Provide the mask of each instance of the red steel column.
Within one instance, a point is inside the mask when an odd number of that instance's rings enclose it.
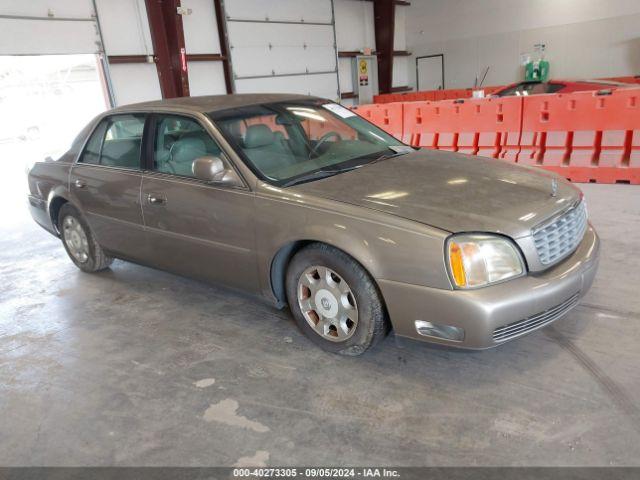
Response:
[[[394,44],[395,10],[395,4],[394,0],[374,0],[374,27],[378,67],[378,80],[380,93],[391,93],[392,89],[393,61]]]
[[[169,98],[189,96],[189,87],[183,26],[181,16],[177,13],[177,9],[180,5],[180,0],[145,0],[160,85],[163,98]]]

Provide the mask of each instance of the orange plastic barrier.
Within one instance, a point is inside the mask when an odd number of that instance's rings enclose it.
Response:
[[[412,145],[491,157],[508,159],[515,161],[518,151],[518,144],[522,111],[522,97],[507,97],[503,98],[452,100],[433,102],[407,102],[404,107],[404,129],[403,141]]]
[[[389,133],[399,140],[403,135],[403,115],[404,103],[390,103],[381,105],[375,104],[354,106],[353,109],[360,115]]]
[[[412,145],[503,159],[554,171],[573,181],[583,182],[640,184],[640,87],[606,92],[581,92],[520,97],[418,101],[356,107],[358,113],[405,142]]]
[[[456,99],[472,98],[474,89],[470,88],[465,89],[434,90],[428,91],[423,91],[403,93],[382,94],[374,96],[374,103],[377,104],[398,102],[419,101],[436,101]],[[499,86],[488,86],[477,89],[484,91],[485,96],[489,96],[494,92],[503,87]]]
[[[596,92],[578,92],[570,94],[542,95],[524,97],[520,152],[517,157],[518,163],[538,166],[559,172],[572,180],[611,183],[619,182],[640,183],[640,89],[613,90],[609,95],[600,95]]]

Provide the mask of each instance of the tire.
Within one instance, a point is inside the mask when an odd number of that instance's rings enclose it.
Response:
[[[85,272],[90,273],[96,272],[107,269],[114,259],[106,255],[97,241],[85,219],[81,214],[73,205],[66,203],[61,207],[58,217],[58,227],[61,235],[61,239],[68,256],[79,269]]]
[[[359,263],[345,253],[326,244],[314,243],[304,248],[295,254],[288,267],[286,278],[287,299],[294,318],[298,326],[309,339],[326,351],[351,356],[360,355],[385,337],[389,330],[389,324],[381,296],[372,278]]]

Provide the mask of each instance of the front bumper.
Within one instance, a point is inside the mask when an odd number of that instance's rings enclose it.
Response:
[[[396,335],[413,339],[464,348],[481,349],[493,347],[536,330],[562,317],[576,305],[579,298],[585,295],[592,283],[597,270],[599,255],[599,239],[594,229],[590,225],[581,243],[573,254],[555,266],[539,274],[532,274],[499,284],[474,290],[446,290],[383,280],[378,280]],[[464,340],[454,341],[419,334],[414,324],[417,320],[461,328],[464,332]]]

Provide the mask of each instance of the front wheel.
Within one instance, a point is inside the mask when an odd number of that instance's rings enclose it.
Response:
[[[111,265],[113,259],[105,254],[101,247],[96,240],[87,223],[78,210],[68,203],[62,206],[59,213],[59,230],[61,234],[62,242],[70,258],[78,268],[85,272],[91,273],[106,269]]]
[[[388,331],[388,323],[380,295],[370,275],[353,259],[342,251],[327,245],[318,243],[310,245],[299,251],[292,259],[287,272],[286,280],[288,303],[298,326],[313,342],[328,351],[345,355],[359,355],[383,338]]]

